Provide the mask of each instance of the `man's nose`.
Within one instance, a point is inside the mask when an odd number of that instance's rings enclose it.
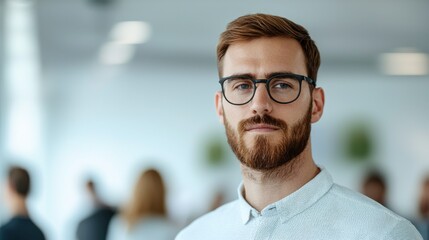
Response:
[[[254,96],[251,102],[250,101],[251,107],[251,109],[253,114],[262,115],[269,113],[272,111],[272,105],[273,101],[270,97],[266,87],[264,83],[259,83],[256,88]]]

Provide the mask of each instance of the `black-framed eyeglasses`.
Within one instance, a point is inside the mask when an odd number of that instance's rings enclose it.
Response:
[[[267,91],[271,99],[277,103],[286,104],[294,102],[300,96],[302,85],[302,81],[304,80],[315,87],[316,83],[314,80],[308,77],[291,73],[279,73],[273,74],[267,79],[255,79],[248,75],[235,75],[222,78],[218,81],[221,85],[223,95],[228,102],[234,105],[242,105],[246,104],[252,100],[256,91],[258,83],[265,83]]]

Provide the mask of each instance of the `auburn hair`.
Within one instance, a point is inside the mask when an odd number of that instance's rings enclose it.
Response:
[[[288,19],[282,17],[266,14],[257,13],[259,14],[252,14],[239,17],[228,24],[226,30],[221,35],[217,47],[217,59],[219,76],[222,77],[223,59],[230,45],[242,41],[248,41],[259,38],[268,37],[280,37],[291,38],[297,40],[301,46],[305,55],[307,73],[310,78],[316,81],[318,69],[320,65],[320,55],[317,47],[309,35],[308,31],[302,26],[295,23]]]
[[[419,204],[419,210],[420,214],[424,217],[429,217],[429,175],[423,182],[422,189],[421,187],[421,192]]]
[[[162,177],[158,171],[154,169],[150,169],[141,173],[134,188],[133,195],[129,203],[129,205],[124,208],[122,212],[122,215],[126,221],[130,230],[140,219],[151,216],[161,216],[166,217],[165,194],[165,188]]]

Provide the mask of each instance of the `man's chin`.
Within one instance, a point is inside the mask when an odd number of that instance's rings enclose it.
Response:
[[[264,144],[268,144],[272,147],[276,146],[275,145],[280,143],[282,139],[282,135],[275,133],[267,133],[269,134],[261,133],[246,133],[243,138],[245,146],[249,149],[253,149],[257,147],[260,147],[259,144],[264,143]]]

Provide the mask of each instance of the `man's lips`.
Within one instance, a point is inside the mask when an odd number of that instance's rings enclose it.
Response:
[[[267,124],[252,124],[254,125],[250,125],[245,128],[246,131],[260,131],[265,132],[278,130],[280,129],[279,127]]]

